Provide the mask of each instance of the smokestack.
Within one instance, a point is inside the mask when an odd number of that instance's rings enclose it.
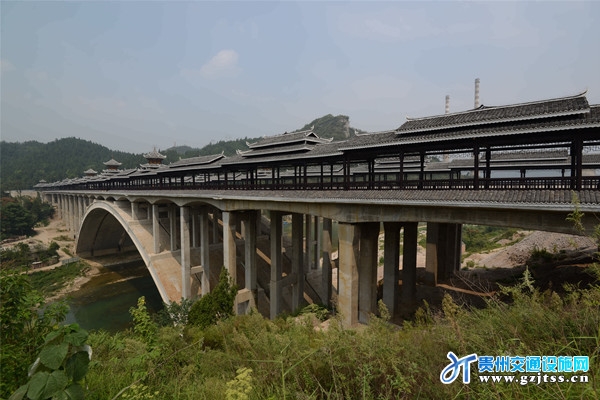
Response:
[[[445,114],[448,114],[450,110],[450,96],[448,95],[446,95],[445,100]]]
[[[480,78],[476,78],[475,81],[475,89],[474,108],[476,109],[480,106],[479,91]]]

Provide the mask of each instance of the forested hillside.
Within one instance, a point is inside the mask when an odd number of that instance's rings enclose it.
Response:
[[[141,164],[146,162],[142,154],[134,154],[112,150],[104,146],[89,141],[71,137],[60,139],[47,143],[32,141],[21,143],[0,141],[0,188],[2,192],[10,190],[30,189],[41,180],[53,182],[82,176],[84,171],[90,168],[100,172],[105,168],[103,163],[113,158],[122,164],[121,168],[134,168]],[[227,156],[235,154],[237,150],[247,150],[246,142],[255,142],[261,138],[246,138],[231,140],[221,140],[207,145],[200,149],[195,149],[188,146],[179,146],[164,150],[157,149],[168,158],[163,162],[167,164],[181,159],[203,155],[218,154],[222,152]],[[344,140],[354,135],[355,131],[362,131],[349,127],[349,117],[342,115],[335,116],[328,114],[305,125],[301,130],[309,129],[314,125],[314,131],[321,137],[337,140]]]
[[[11,143],[3,141],[0,144],[1,180],[2,190],[28,189],[43,179],[49,182],[58,181],[67,178],[73,178],[82,176],[84,171],[91,168],[99,172],[105,169],[104,162],[113,158],[123,164],[121,168],[132,168],[145,161],[142,155],[136,155],[124,152],[111,150],[94,142],[73,138],[62,138],[45,144],[34,141],[30,141],[22,143]]]

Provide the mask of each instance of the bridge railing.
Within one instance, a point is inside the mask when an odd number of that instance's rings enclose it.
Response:
[[[578,178],[570,177],[542,177],[480,178],[468,177],[438,178],[420,179],[413,174],[404,176],[396,175],[394,179],[390,179],[389,175],[377,174],[358,174],[351,176],[321,176],[299,177],[289,176],[272,179],[263,177],[250,179],[198,181],[186,181],[177,179],[170,182],[153,182],[133,181],[93,183],[60,187],[59,190],[76,190],[80,189],[101,190],[125,189],[130,190],[164,190],[185,189],[210,190],[365,190],[517,190],[600,190],[600,176],[585,176]]]

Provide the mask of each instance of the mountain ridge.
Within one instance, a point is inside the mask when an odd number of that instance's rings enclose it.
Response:
[[[105,169],[104,162],[114,159],[122,164],[121,168],[126,169],[135,168],[146,162],[143,153],[136,154],[115,150],[88,140],[73,137],[59,138],[47,143],[41,143],[36,141],[14,142],[0,141],[0,191],[19,190],[30,189],[41,180],[52,182],[81,177],[85,170],[92,169],[99,172]],[[253,142],[261,139],[245,137],[231,140],[220,140],[199,148],[193,148],[189,146],[173,146],[164,150],[157,149],[168,158],[164,159],[165,164],[192,157],[222,153],[228,156],[234,155],[237,150],[247,150],[246,142]],[[358,130],[349,126],[349,116],[328,114],[310,122],[294,132],[306,130],[314,126],[314,132],[320,137],[337,141],[349,139]]]

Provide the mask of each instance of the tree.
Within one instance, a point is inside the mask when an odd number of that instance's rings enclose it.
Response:
[[[223,268],[220,275],[219,282],[213,291],[203,296],[196,302],[191,307],[188,318],[188,323],[199,326],[203,329],[222,320],[234,315],[233,307],[235,298],[237,293],[237,286],[231,285],[229,273]]]
[[[35,223],[35,221],[31,213],[24,208],[21,204],[14,202],[3,203],[0,209],[0,213],[1,225],[0,230],[3,235],[23,235],[31,233],[33,227]]]

